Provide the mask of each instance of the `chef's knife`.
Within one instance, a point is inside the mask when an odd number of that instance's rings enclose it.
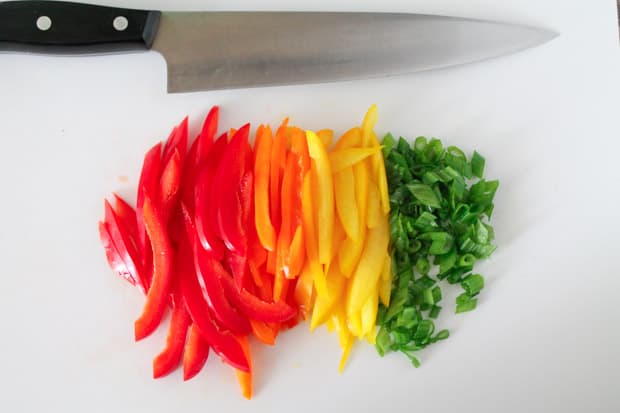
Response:
[[[545,42],[554,37],[555,33],[537,28],[487,21],[419,14],[324,12],[167,12],[135,10],[56,1],[11,1],[0,3],[0,51],[14,51],[68,54],[98,53],[131,50],[155,50],[163,55],[167,63],[169,92],[178,92],[272,85],[324,82],[395,75],[473,62],[522,50]]]

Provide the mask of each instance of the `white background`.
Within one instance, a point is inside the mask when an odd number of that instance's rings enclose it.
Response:
[[[341,1],[239,0],[217,1],[175,1],[174,9],[228,10],[359,10],[421,12],[500,20],[544,27],[561,33],[552,43],[511,56],[464,67],[386,79],[319,85],[166,95],[165,61],[155,53],[99,57],[69,58],[0,54],[0,182],[3,198],[0,219],[0,411],[178,412],[281,411],[396,411],[551,412],[620,411],[620,290],[619,249],[620,62],[614,0],[355,0]],[[423,366],[415,370],[400,354],[379,358],[371,345],[356,346],[344,375],[336,373],[340,352],[336,337],[323,329],[310,335],[306,324],[281,336],[275,348],[254,346],[256,373],[255,398],[249,402],[241,398],[233,371],[213,356],[198,378],[183,384],[181,371],[158,381],[151,380],[151,360],[163,346],[165,330],[137,344],[133,342],[133,324],[144,298],[109,270],[98,239],[97,222],[103,215],[103,198],[115,190],[132,200],[144,151],[188,114],[194,133],[212,104],[221,104],[223,126],[240,126],[244,121],[278,123],[286,115],[303,128],[331,127],[339,133],[359,122],[371,103],[379,104],[378,133],[437,136],[470,152],[476,149],[487,157],[487,176],[501,179],[494,218],[499,248],[495,255],[477,268],[488,278],[477,312],[456,316],[444,310],[441,320],[453,336],[421,354]],[[108,1],[107,5],[167,9],[174,6],[162,0]]]

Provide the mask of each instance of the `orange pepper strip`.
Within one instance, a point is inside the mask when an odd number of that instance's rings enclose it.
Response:
[[[314,276],[309,261],[307,261],[304,266],[299,277],[298,277],[294,293],[295,300],[298,304],[300,308],[301,314],[304,319],[308,319],[308,315],[312,313],[315,296],[314,298],[314,290],[313,286]]]
[[[270,327],[268,323],[261,321],[254,320],[250,320],[250,324],[254,335],[258,340],[264,344],[269,345],[275,345],[276,333],[273,328]]]
[[[281,203],[282,219],[277,244],[277,252],[276,275],[282,272],[287,278],[292,278],[290,271],[290,247],[293,236],[293,216],[295,184],[295,176],[297,173],[298,164],[297,155],[290,152],[287,156],[285,169],[282,181],[281,198]]]
[[[275,230],[273,226],[270,214],[270,194],[269,190],[270,176],[270,160],[273,141],[272,132],[269,126],[265,127],[261,125],[256,134],[254,172],[254,177],[255,225],[259,239],[262,245],[266,250],[271,251],[275,250]]]
[[[245,372],[241,370],[236,370],[238,380],[241,388],[242,394],[248,400],[252,398],[253,387],[252,384],[252,377],[253,365],[251,357],[249,344],[247,336],[239,336],[238,340],[242,347],[247,359],[249,363],[249,372]]]
[[[323,129],[316,132],[317,135],[322,142],[325,148],[329,148],[331,147],[334,136],[334,131],[330,129]]]

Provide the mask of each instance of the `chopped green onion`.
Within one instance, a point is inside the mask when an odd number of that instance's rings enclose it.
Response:
[[[430,344],[449,338],[449,330],[442,330],[433,335],[436,320],[442,308],[438,305],[443,295],[439,281],[445,280],[448,284],[460,284],[464,291],[456,300],[456,313],[472,311],[477,305],[477,297],[484,286],[484,280],[479,274],[470,274],[477,260],[488,257],[496,248],[493,244],[495,234],[489,222],[494,206],[493,200],[500,182],[483,178],[485,159],[476,151],[469,160],[462,150],[454,146],[445,147],[438,138],[417,137],[411,146],[405,138],[396,139],[390,134],[386,134],[382,147],[388,183],[390,207],[390,246],[394,278],[390,304],[387,308],[381,304],[377,316],[377,323],[380,327],[376,340],[377,351],[382,355],[389,351],[401,351],[417,367],[420,363],[416,353]]]
[[[411,183],[406,186],[416,199],[423,205],[434,208],[439,208],[440,204],[436,194],[428,185],[419,183]]]
[[[463,279],[461,282],[461,286],[470,297],[477,295],[481,291],[484,286],[484,278],[479,274],[471,274]]]
[[[485,164],[485,158],[480,155],[477,151],[474,151],[471,161],[471,167],[473,175],[479,178],[482,178],[483,176]]]

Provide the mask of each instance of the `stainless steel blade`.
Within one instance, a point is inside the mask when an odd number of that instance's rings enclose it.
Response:
[[[165,57],[168,70],[168,92],[178,92],[272,85],[325,82],[395,75],[473,62],[514,52],[543,43],[555,37],[555,33],[531,27],[460,18],[416,14],[317,12],[164,12],[162,16],[160,26],[153,48]]]

